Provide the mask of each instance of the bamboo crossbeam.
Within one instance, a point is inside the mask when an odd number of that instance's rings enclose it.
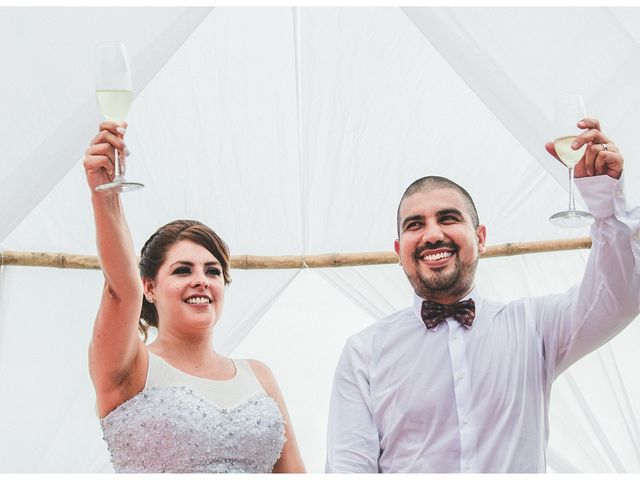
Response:
[[[388,264],[398,263],[398,256],[393,252],[367,252],[363,253],[337,253],[301,256],[297,255],[275,256],[231,255],[231,269],[278,269],[323,268]],[[2,251],[0,255],[0,265],[17,266],[47,267],[73,269],[101,269],[97,256],[91,256],[60,253]],[[557,251],[591,248],[591,241],[589,237],[571,239],[502,244],[487,247],[481,258],[488,258]]]

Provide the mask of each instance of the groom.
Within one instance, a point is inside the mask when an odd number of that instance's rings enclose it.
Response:
[[[413,305],[387,317],[348,339],[337,367],[332,394],[328,430],[327,472],[545,472],[548,429],[548,408],[552,381],[575,361],[602,345],[629,324],[640,310],[640,208],[626,210],[622,179],[623,159],[614,143],[601,131],[597,119],[584,119],[577,125],[585,130],[572,145],[575,150],[586,144],[586,153],[575,169],[576,183],[595,220],[591,230],[593,245],[582,282],[564,294],[522,299],[504,305],[481,297],[473,282],[479,255],[485,250],[486,228],[479,223],[476,208],[469,194],[454,182],[441,177],[423,177],[409,186],[401,199],[397,214],[398,234],[394,249],[415,292]],[[552,144],[546,144],[547,151],[558,158]]]

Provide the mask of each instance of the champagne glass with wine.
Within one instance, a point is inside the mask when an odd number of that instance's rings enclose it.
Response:
[[[561,227],[580,227],[588,225],[593,221],[593,217],[590,213],[582,211],[576,209],[573,186],[574,180],[574,168],[584,155],[586,148],[586,144],[576,150],[571,147],[572,143],[581,132],[577,126],[577,122],[586,117],[584,101],[581,95],[572,93],[563,93],[555,97],[554,138],[554,145],[556,153],[564,165],[568,168],[569,176],[569,206],[567,210],[556,213],[550,217],[550,222]]]
[[[124,121],[132,102],[132,87],[131,70],[125,45],[117,42],[105,42],[96,46],[96,63],[95,76],[96,94],[99,107],[105,119],[118,122]],[[126,192],[140,189],[145,186],[140,183],[126,181],[124,175],[124,163],[120,157],[118,150],[116,148],[114,162],[114,177],[111,182],[97,186],[95,191],[105,191]]]

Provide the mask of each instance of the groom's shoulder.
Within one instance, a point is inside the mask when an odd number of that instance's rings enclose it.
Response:
[[[411,307],[409,307],[395,312],[381,319],[375,321],[370,325],[358,332],[350,336],[347,340],[347,345],[350,345],[354,347],[369,345],[377,336],[386,334],[391,330],[395,330],[398,324],[411,320],[414,315]]]

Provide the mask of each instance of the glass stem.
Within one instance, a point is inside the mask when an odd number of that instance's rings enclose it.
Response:
[[[115,175],[113,180],[114,184],[116,182],[120,183],[123,182],[122,174],[121,170],[120,159],[119,153],[117,149],[115,149],[114,170]]]
[[[575,201],[573,189],[574,172],[574,168],[570,166],[569,171],[569,211],[574,211],[576,210],[575,205]]]

